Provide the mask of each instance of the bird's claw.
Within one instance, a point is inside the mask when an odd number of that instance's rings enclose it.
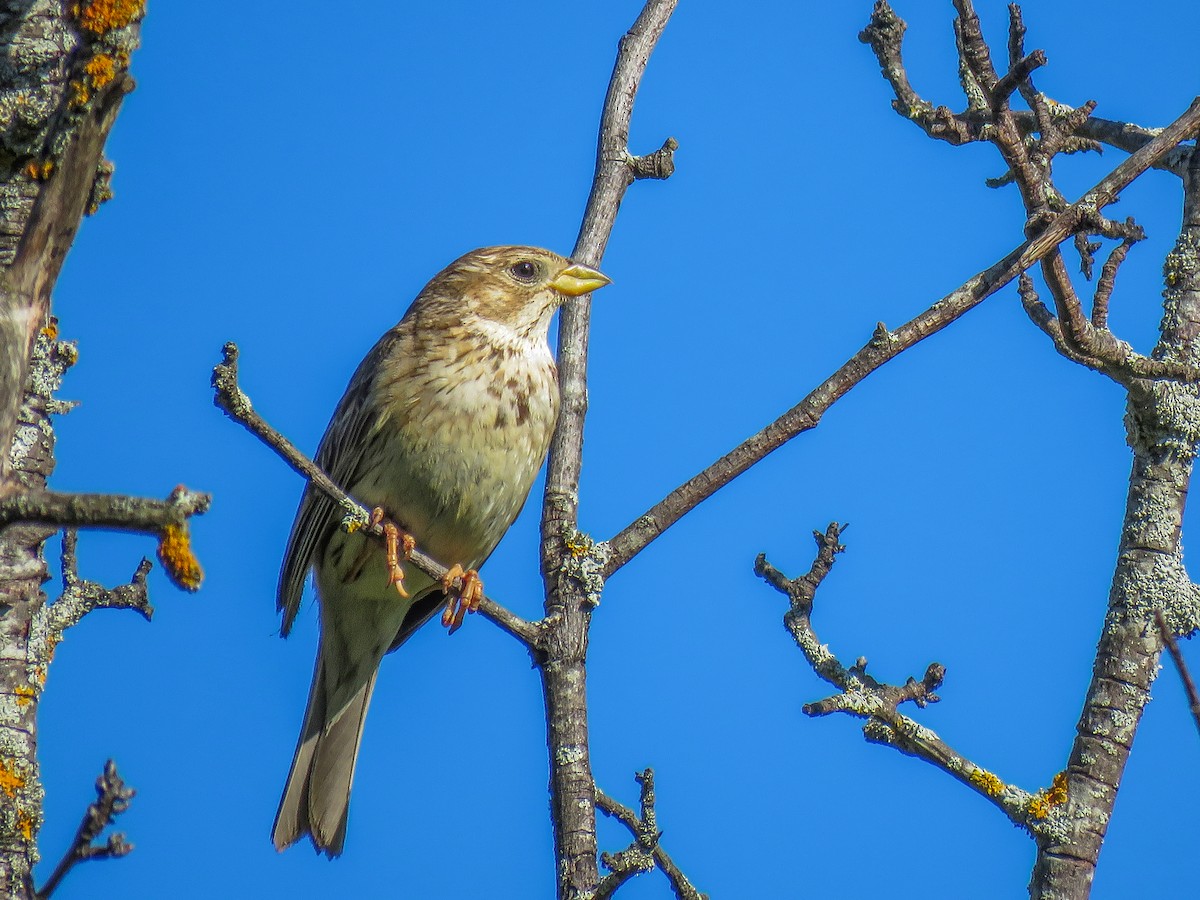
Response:
[[[442,589],[446,596],[446,606],[442,616],[442,624],[449,629],[449,633],[453,634],[462,624],[466,614],[476,612],[483,595],[483,584],[476,569],[463,570],[462,565],[455,563],[442,578]]]
[[[384,514],[382,508],[376,507],[371,513],[371,526],[382,526],[386,550],[386,563],[388,571],[388,587],[394,585],[400,595],[405,598],[410,597],[403,585],[404,575],[401,559],[408,560],[417,545],[412,535],[401,529]]]

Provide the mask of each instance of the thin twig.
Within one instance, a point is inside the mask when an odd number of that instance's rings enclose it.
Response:
[[[71,847],[67,851],[45,884],[34,896],[39,900],[45,900],[51,896],[68,873],[80,862],[96,859],[118,858],[131,852],[135,846],[126,842],[123,833],[112,833],[104,844],[93,843],[115,818],[127,809],[136,790],[125,785],[118,772],[114,761],[107,760],[102,774],[96,781],[97,800],[88,806]]]
[[[885,684],[867,673],[867,660],[861,656],[853,666],[845,666],[815,632],[811,620],[815,594],[831,569],[837,555],[846,550],[840,541],[844,527],[834,522],[823,532],[813,532],[819,550],[808,573],[791,580],[758,555],[754,572],[790,599],[784,623],[816,675],[839,690],[835,695],[803,706],[804,714],[815,717],[840,712],[867,720],[862,732],[868,741],[886,745],[929,763],[954,777],[999,808],[1012,822],[1038,836],[1049,827],[1046,821],[1061,800],[1052,790],[1030,793],[1004,781],[953,750],[936,733],[898,711],[902,704],[911,701],[921,708],[940,699],[935,692],[945,678],[945,668],[936,662],[929,665],[921,681],[910,678],[902,685]]]
[[[1155,612],[1155,619],[1165,646],[1173,659],[1179,673],[1189,704],[1189,708],[1199,731],[1200,729],[1200,695],[1176,641],[1167,624],[1161,610]]]
[[[1124,261],[1134,241],[1128,238],[1113,249],[1102,267],[1093,299],[1093,305],[1091,319],[1093,326],[1099,329],[1107,329],[1110,298],[1114,287],[1116,272]]]
[[[52,635],[60,637],[66,629],[78,623],[88,613],[99,608],[130,609],[142,615],[147,621],[151,620],[154,610],[149,601],[147,579],[153,563],[143,557],[129,583],[108,590],[98,583],[83,579],[79,576],[76,552],[78,537],[76,529],[67,529],[63,532],[61,560],[63,593],[45,609],[47,627]]]
[[[249,398],[241,389],[238,382],[238,346],[230,341],[223,346],[223,362],[218,364],[213,370],[214,404],[273,450],[294,470],[333,500],[346,513],[343,528],[359,530],[382,541],[384,533],[381,524],[372,524],[370,511],[351,497],[337,485],[313,462],[254,410]],[[539,646],[542,634],[541,626],[522,618],[485,596],[480,601],[477,611],[530,648]],[[438,582],[445,576],[448,569],[416,548],[409,558],[415,567]]]
[[[603,574],[609,577],[690,510],[792,438],[816,427],[827,410],[869,374],[904,351],[949,325],[1049,254],[1075,231],[1087,213],[1111,204],[1125,187],[1180,141],[1192,136],[1200,125],[1200,100],[1195,100],[1175,122],[1101,180],[1077,202],[1049,219],[1043,229],[1034,237],[894,331],[878,328],[873,338],[793,408],[676,489],[608,541],[610,555]]]
[[[640,816],[599,789],[595,790],[597,808],[624,824],[634,836],[635,842],[626,852],[634,851],[635,846],[651,854],[653,861],[667,878],[678,900],[708,900],[708,895],[697,890],[661,846],[661,833],[657,830],[653,781],[653,770],[648,769],[634,776],[641,787],[640,805],[642,810]],[[630,872],[618,884],[637,872]],[[601,896],[598,890],[597,897]]]

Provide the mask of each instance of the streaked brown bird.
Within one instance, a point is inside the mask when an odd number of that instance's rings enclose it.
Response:
[[[340,528],[343,513],[330,499],[310,486],[301,499],[282,565],[277,598],[286,637],[295,619],[308,573],[313,568],[320,607],[320,644],[304,722],[274,826],[273,841],[280,851],[308,834],[317,850],[334,857],[344,849],[350,791],[367,709],[382,656],[398,647],[445,604],[444,622],[454,628],[481,593],[475,569],[485,561],[519,513],[546,453],[557,415],[559,396],[555,365],[546,340],[552,313],[567,299],[603,287],[610,280],[600,272],[543,249],[512,246],[474,250],[449,265],[424,288],[398,324],[380,339],[357,369],[328,426],[315,458],[318,465],[340,486],[403,534],[412,536],[421,550],[464,575],[460,597],[413,568],[404,579],[394,547],[387,554],[375,539]]]

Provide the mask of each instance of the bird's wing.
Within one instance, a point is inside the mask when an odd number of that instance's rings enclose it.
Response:
[[[395,344],[402,339],[397,327],[382,337],[359,365],[333,415],[320,444],[314,461],[343,491],[358,482],[374,428],[378,427],[381,419],[376,409],[373,383],[383,359],[398,349]],[[282,562],[277,593],[277,609],[284,614],[280,634],[287,636],[298,612],[309,569],[316,561],[330,534],[339,524],[343,515],[341,508],[323,492],[309,484],[306,488],[299,504]]]

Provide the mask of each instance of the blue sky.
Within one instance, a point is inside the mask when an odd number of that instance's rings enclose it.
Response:
[[[203,4],[152,2],[132,71],[138,80],[109,142],[117,198],[84,225],[58,285],[54,310],[82,353],[62,394],[83,404],[60,422],[57,488],[165,495],[177,483],[214,492],[213,510],[193,525],[207,581],[194,597],[151,575],[154,624],[117,611],[94,613],[60,645],[40,714],[46,801],[43,878],[73,833],[105,758],[114,757],[139,796],[118,823],[138,849],[124,861],[86,864],[68,877],[59,897],[552,897],[541,692],[523,650],[483,619],[452,637],[430,628],[384,662],[360,756],[345,857],[331,864],[302,846],[277,855],[268,834],[303,712],[316,640],[315,609],[307,605],[291,640],[279,641],[272,596],[301,481],[212,405],[207,379],[224,340],[241,344],[243,387],[274,424],[311,452],[359,359],[439,267],[474,246],[524,242],[570,252],[591,179],[597,120],[617,43],[640,9],[638,2],[363,3],[246,4],[222,17]],[[793,575],[810,565],[812,529],[848,520],[847,550],[818,596],[815,626],[845,661],[865,654],[876,677],[898,682],[936,660],[949,668],[941,703],[915,714],[967,757],[1031,791],[1063,768],[1090,670],[1117,544],[1129,464],[1117,386],[1060,358],[1023,315],[1013,287],[870,378],[804,435],[695,511],[613,578],[593,622],[589,672],[593,769],[603,790],[633,804],[635,770],[655,766],[663,844],[700,888],[717,897],[1021,897],[1034,845],[988,804],[929,766],[864,742],[854,720],[804,718],[801,704],[827,695],[781,626],[782,599],[751,574],[758,551]],[[894,114],[872,53],[857,42],[870,2],[729,4],[683,2],[652,59],[634,115],[631,149],[647,153],[670,134],[680,141],[674,178],[630,189],[602,266],[615,283],[596,297],[581,525],[598,539],[610,537],[676,485],[793,404],[867,340],[877,321],[900,324],[1019,243],[1023,217],[1016,193],[983,186],[1002,170],[994,149],[936,144]],[[1037,84],[1062,102],[1099,101],[1098,115],[1164,126],[1191,102],[1200,6],[1167,0],[1066,2],[1025,2],[1028,42],[1050,56]],[[1096,898],[1183,893],[1197,841],[1196,735],[1173,670],[1166,669],[1143,722],[1098,871]],[[1123,268],[1112,310],[1113,330],[1145,352],[1157,336],[1161,263],[1179,225],[1179,189],[1172,175],[1149,172],[1116,207],[1150,232]],[[949,3],[900,2],[911,78],[927,99],[959,107]],[[483,571],[490,595],[530,618],[541,609],[534,502]],[[151,539],[88,533],[79,542],[83,575],[112,584],[128,579]],[[1121,159],[1120,152],[1059,161],[1060,185],[1073,198]],[[623,898],[669,898],[666,881],[652,874],[625,888]],[[1005,4],[979,0],[986,27],[1002,47]],[[604,848],[626,847],[627,833],[601,821]]]

